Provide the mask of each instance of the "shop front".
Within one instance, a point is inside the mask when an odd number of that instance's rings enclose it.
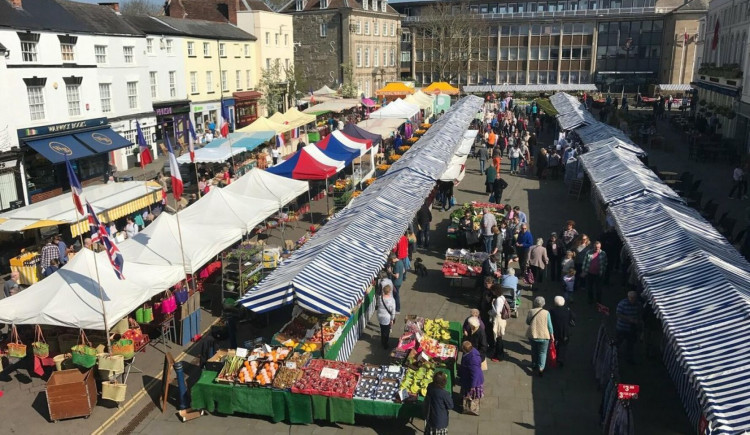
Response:
[[[262,95],[260,92],[254,91],[246,91],[242,92],[237,92],[233,93],[235,104],[235,122],[236,128],[241,128],[252,124],[258,117],[258,109],[259,101]]]
[[[216,130],[219,128],[221,116],[221,101],[217,101],[198,103],[191,103],[191,111],[195,128],[197,132],[205,132],[212,128]]]
[[[110,166],[110,152],[129,146],[133,143],[112,130],[105,117],[87,120],[17,130],[22,153],[21,168],[20,172],[26,181],[24,196],[24,204],[26,205],[59,195],[69,188],[65,166],[61,165],[66,159],[70,161],[82,185],[94,184],[97,180],[105,181],[111,173]]]
[[[153,135],[156,125],[156,118],[153,112],[121,118],[109,119],[112,130],[125,138],[133,144],[133,146],[114,151],[112,155],[112,162],[118,171],[122,171],[139,166],[136,122],[139,123],[144,135],[146,142],[149,146],[153,146]],[[152,155],[155,155],[155,149],[152,149]]]
[[[234,98],[224,98],[222,101],[222,106],[225,108],[229,118],[229,131],[234,132],[236,128],[235,119],[236,110],[235,109],[235,105],[236,103]]]
[[[166,146],[163,144],[165,135],[168,135],[173,146],[187,150],[188,139],[187,132],[189,128],[188,123],[190,116],[191,109],[189,100],[181,100],[154,104],[154,109],[156,113],[156,124],[153,129],[146,130],[142,125],[144,136],[146,136],[146,140],[152,147],[152,154],[154,144],[160,144],[158,153],[152,155],[166,154]],[[199,128],[195,126],[196,130]]]

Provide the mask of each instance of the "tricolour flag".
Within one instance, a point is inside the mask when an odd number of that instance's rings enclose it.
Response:
[[[147,165],[153,162],[153,157],[149,146],[146,142],[145,138],[140,125],[138,121],[136,121],[136,128],[137,132],[136,136],[136,140],[139,147],[140,161],[140,165],[142,169]]]
[[[279,148],[283,146],[284,146],[284,144],[283,133],[280,133],[276,135],[276,147]]]
[[[171,179],[172,183],[172,190],[175,200],[179,202],[183,193],[184,187],[180,172],[178,163],[176,158],[168,135],[165,135],[165,141],[167,146]]]
[[[300,137],[299,136],[299,128],[295,128],[291,130],[291,137],[292,139]]]
[[[189,148],[191,163],[195,163],[195,143],[197,140],[197,136],[195,131],[191,120],[188,120],[188,136]]]
[[[68,179],[69,179],[73,201],[77,211],[81,216],[85,215],[81,198],[82,198],[83,190],[81,185],[74,171],[70,162],[69,162],[66,157],[65,161]]]
[[[88,221],[91,233],[92,242],[98,242],[104,245],[110,262],[117,277],[121,280],[125,279],[123,271],[124,260],[118,248],[108,234],[105,227],[99,220],[93,208],[87,200],[86,202],[86,207],[88,214]]]
[[[222,120],[221,118],[220,132],[222,136],[226,138],[228,136],[229,132],[229,122],[230,124],[228,109],[226,106],[222,105],[221,116]]]

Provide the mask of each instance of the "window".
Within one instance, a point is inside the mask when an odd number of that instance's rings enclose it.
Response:
[[[356,53],[356,65],[357,67],[361,67],[362,65],[362,53],[361,48],[357,48]]]
[[[169,89],[170,97],[176,97],[176,71],[169,71],[168,73],[169,85]]]
[[[95,48],[95,59],[97,64],[105,64],[107,61],[107,47],[102,45],[96,45]]]
[[[107,113],[111,112],[111,84],[107,83],[100,83],[99,86],[100,99],[101,109],[103,113]]]
[[[206,92],[209,93],[214,93],[213,88],[212,71],[207,71],[206,74]]]
[[[373,66],[375,67],[379,67],[379,50],[378,48],[374,48],[373,57]]]
[[[169,55],[173,54],[173,40],[171,39],[166,39],[166,53]]]
[[[288,40],[289,36],[288,34],[284,34],[284,46],[288,46]]]
[[[235,73],[235,79],[236,89],[238,90],[242,89],[241,78],[241,72],[240,70],[236,70]]]
[[[21,45],[22,57],[24,62],[37,62],[37,42],[23,41],[22,40]],[[42,117],[38,119],[43,119]]]
[[[364,34],[366,35],[370,35],[370,25],[369,21],[366,20],[364,24]]]
[[[28,101],[29,107],[31,120],[41,120],[45,118],[44,99],[43,86],[27,86]]]
[[[304,0],[296,0],[296,11],[302,11],[304,8]]]
[[[127,82],[127,93],[129,108],[132,109],[138,109],[138,94],[137,90],[138,82]]]
[[[251,70],[246,70],[246,88],[249,89],[252,87],[251,82]]]
[[[369,0],[363,0],[362,3],[364,11],[369,9]]]
[[[219,43],[219,56],[222,57],[226,57],[226,50],[225,43]]]
[[[362,33],[362,26],[361,21],[357,21],[356,28],[356,34],[361,35]]]
[[[280,36],[277,32],[275,35],[275,45],[278,46],[279,46],[279,36]]]
[[[320,37],[324,37],[324,39],[327,35],[327,23],[321,23],[320,26]]]
[[[373,35],[375,36],[379,36],[380,34],[379,28],[377,20],[375,20],[373,24]]]
[[[197,94],[198,92],[198,73],[194,71],[190,72],[190,82],[191,94]]]
[[[384,22],[383,25],[382,35],[384,36],[388,36],[388,23]]]
[[[265,32],[265,43],[266,45],[270,45],[270,32]]]
[[[226,70],[222,70],[220,74],[221,82],[221,89],[222,91],[226,91],[228,89],[227,76],[227,72]]]
[[[244,56],[246,57],[250,57],[250,45],[248,44],[244,44]]]
[[[390,34],[391,36],[395,36],[395,30],[396,26],[395,23],[391,22],[390,27]]]
[[[150,73],[149,71],[151,97],[154,99],[158,98],[157,97],[157,72],[153,71],[152,71]]]
[[[364,66],[366,67],[370,67],[370,55],[369,48],[365,48],[364,53]]]
[[[387,62],[388,60],[388,56],[387,49],[384,48],[383,51],[383,61],[382,66],[385,67],[389,64]]]
[[[147,38],[146,41],[146,48],[147,54],[153,54],[153,38]]]
[[[409,51],[401,51],[401,62],[403,63],[410,62],[411,60],[411,52]]]
[[[266,68],[267,70],[271,68],[271,60],[270,58],[266,58]]]
[[[68,112],[69,116],[80,116],[81,112],[80,105],[80,94],[79,85],[75,84],[66,84],[66,93],[68,105]]]
[[[65,43],[61,43],[61,49],[62,61],[65,62],[73,62],[75,59],[74,50],[74,46],[73,44]]]
[[[208,42],[204,42],[203,45],[203,53],[204,57],[211,57],[210,52],[210,45]]]
[[[387,10],[387,1],[383,0],[382,2],[381,0],[381,10],[382,12],[386,12]]]
[[[320,0],[320,7],[321,9],[325,9],[328,8],[328,0]]]
[[[291,59],[287,58],[285,60],[285,72],[289,70],[290,68],[290,60]]]
[[[133,56],[134,51],[134,47],[132,46],[124,46],[123,49],[124,59],[125,63],[132,64],[134,60],[134,54]]]
[[[190,41],[188,42],[187,43],[187,53],[189,57],[194,57],[195,55],[194,42]]]

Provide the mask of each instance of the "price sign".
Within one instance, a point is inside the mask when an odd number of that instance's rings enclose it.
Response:
[[[618,384],[618,399],[625,400],[637,399],[640,387],[638,385],[622,384]]]
[[[296,369],[297,367],[297,366],[296,362],[286,362],[285,365],[286,368],[292,369]]]
[[[320,377],[330,379],[334,379],[338,378],[339,370],[334,369],[326,367],[321,370]]]
[[[610,311],[609,308],[604,305],[597,303],[596,307],[597,311],[603,314],[608,316],[610,315]]]
[[[238,348],[240,347],[236,348],[236,356],[243,358],[247,358],[248,353],[248,349],[246,348]]]

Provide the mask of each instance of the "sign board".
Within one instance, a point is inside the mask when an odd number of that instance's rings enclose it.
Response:
[[[162,413],[166,410],[168,397],[168,389],[170,385],[172,380],[171,375],[173,366],[175,362],[173,357],[168,351],[165,356],[164,361],[162,377],[162,398],[161,396]]]
[[[327,367],[326,367],[321,370],[320,377],[322,378],[333,379],[337,379],[339,372],[339,370],[334,369]]]
[[[95,127],[99,127],[107,125],[107,118],[97,118],[93,119],[57,124],[16,130],[19,138],[59,133]]]
[[[623,384],[618,384],[617,391],[617,395],[618,399],[623,400],[629,400],[633,399],[633,400],[638,398],[639,389],[640,389],[639,385]]]

